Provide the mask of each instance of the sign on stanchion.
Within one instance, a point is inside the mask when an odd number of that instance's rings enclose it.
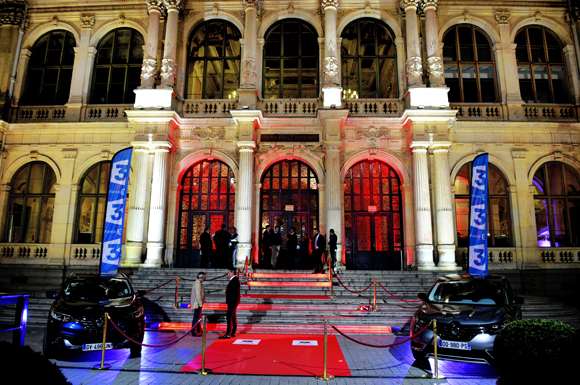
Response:
[[[93,369],[103,370],[107,370],[111,368],[111,364],[106,364],[104,363],[105,357],[106,343],[107,327],[108,313],[104,313],[104,323],[103,334],[102,351],[102,355],[101,364],[99,365],[94,365]]]
[[[204,317],[203,330],[202,351],[202,368],[200,369],[196,369],[193,373],[204,375],[206,375],[212,372],[212,369],[209,369],[205,368],[206,345],[207,319],[205,315]]]
[[[323,370],[323,374],[321,377],[320,375],[316,376],[316,379],[320,380],[327,381],[334,379],[334,376],[327,374],[327,346],[328,348],[327,339],[327,328],[328,322],[325,318],[324,323],[324,355]]]

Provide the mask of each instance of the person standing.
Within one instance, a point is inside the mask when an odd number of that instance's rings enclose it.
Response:
[[[197,280],[193,282],[190,300],[190,308],[194,309],[194,313],[192,323],[192,328],[196,323],[197,321],[201,319],[202,313],[202,307],[205,301],[205,294],[204,289],[202,284],[206,277],[206,273],[200,272],[197,276]],[[193,337],[197,337],[201,336],[203,332],[201,322],[194,327],[191,333]]]
[[[335,270],[337,261],[336,257],[337,243],[337,236],[332,228],[331,230],[330,228],[329,245],[329,249],[331,258],[331,262],[332,266],[329,266],[329,269],[331,269]]]
[[[229,258],[228,267],[229,269],[233,269],[235,268],[236,258],[238,243],[238,237],[237,230],[235,227],[231,227],[233,228],[230,228],[230,239]]]
[[[226,289],[222,291],[226,294],[227,313],[226,314],[227,326],[226,333],[218,338],[220,339],[228,339],[236,336],[237,322],[237,307],[241,301],[240,284],[238,277],[236,275],[236,269],[229,269],[228,272],[229,282]]]
[[[294,227],[292,227],[289,234],[286,236],[287,241],[286,245],[287,249],[287,268],[294,269],[295,265],[296,253],[298,243],[297,238],[296,232]]]
[[[326,244],[324,237],[319,231],[318,229],[315,229],[315,234],[313,244],[313,255],[315,267],[315,273],[323,273],[323,265],[322,260]]]
[[[200,238],[201,265],[201,267],[205,267],[210,268],[211,266],[211,255],[213,247],[213,244],[211,236],[209,233],[209,227],[206,227],[203,233],[201,233]]]
[[[270,229],[270,225],[266,225],[265,229],[262,235],[262,250],[263,258],[260,264],[260,268],[267,268],[267,264],[270,263],[271,257],[271,249],[272,243]]]
[[[273,269],[277,268],[278,257],[282,243],[282,237],[280,233],[280,228],[279,226],[275,226],[275,228],[274,232],[272,236],[273,241],[272,250],[271,264]]]
[[[226,229],[226,225],[222,223],[221,229],[217,231],[214,235],[213,239],[215,244],[217,257],[216,255],[217,266],[215,267],[222,268],[227,267],[228,255],[228,250],[230,245],[230,241],[231,235]]]

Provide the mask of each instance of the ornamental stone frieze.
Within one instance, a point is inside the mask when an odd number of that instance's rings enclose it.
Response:
[[[432,57],[427,59],[428,71],[431,82],[433,84],[435,79],[439,81],[436,83],[443,83],[443,65],[441,57],[435,56],[437,57]]]
[[[508,24],[510,20],[511,16],[511,13],[507,11],[499,11],[495,12],[495,18],[497,22],[497,24]]]
[[[192,138],[201,140],[207,142],[219,141],[223,140],[224,136],[225,130],[224,128],[210,127],[203,127],[197,131],[192,131]]]
[[[25,17],[25,12],[28,1],[20,0],[1,0],[2,9],[0,9],[0,26],[5,25],[13,25],[20,26],[22,22]]]
[[[322,145],[319,143],[306,144],[306,143],[295,144],[289,143],[285,144],[271,143],[260,143],[257,148],[254,154],[254,159],[255,169],[257,169],[263,161],[272,156],[279,154],[280,157],[295,156],[301,153],[307,155],[312,158],[324,169],[324,164],[323,159],[325,155]]]
[[[408,79],[410,84],[417,82],[421,82],[423,72],[422,61],[420,57],[410,57],[406,62],[406,71]]]
[[[324,59],[323,63],[324,85],[339,85],[339,74],[338,70],[339,66],[338,59],[335,57],[328,57]]]
[[[293,15],[295,10],[294,6],[292,2],[290,2],[287,8],[287,12],[289,15]]]
[[[95,21],[96,20],[94,15],[88,15],[82,14],[80,17],[81,28],[86,29],[91,29],[94,27]]]
[[[162,62],[161,72],[162,84],[172,86],[174,81],[177,69],[175,59],[163,59]]]
[[[241,88],[247,89],[251,89],[256,88],[257,70],[257,63],[256,59],[249,57],[242,59],[241,68]]]
[[[382,127],[378,128],[371,126],[370,128],[359,130],[357,130],[357,137],[359,141],[364,141],[369,140],[374,143],[378,140],[381,141],[388,141],[390,138],[390,129]]]

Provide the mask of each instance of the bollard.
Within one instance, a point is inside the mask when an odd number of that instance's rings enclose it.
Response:
[[[111,368],[111,364],[105,364],[104,361],[105,357],[106,343],[107,325],[108,313],[104,313],[104,327],[103,332],[102,353],[102,357],[100,366],[96,365],[92,368],[102,370],[107,370]]]
[[[206,344],[206,339],[207,321],[207,317],[205,316],[202,318],[204,319],[203,326],[202,348],[202,367],[203,368],[194,370],[194,373],[203,375],[207,375],[207,374],[212,372],[212,369],[209,369],[205,368]]]
[[[178,291],[179,277],[176,277],[175,295],[175,298],[174,309],[177,309],[178,307]]]
[[[373,306],[373,311],[377,311],[376,299],[377,285],[377,281],[378,280],[374,279],[374,289]]]
[[[334,376],[330,375],[327,374],[327,328],[328,322],[325,318],[324,325],[324,354],[323,371],[323,375],[321,376],[316,376],[316,379],[320,380],[327,381],[334,379]]]

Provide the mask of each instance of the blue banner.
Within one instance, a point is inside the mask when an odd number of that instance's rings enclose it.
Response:
[[[116,275],[121,256],[123,229],[128,186],[132,153],[133,148],[127,148],[116,153],[112,160],[105,216],[104,234],[101,257],[101,276],[110,277]]]
[[[469,274],[479,279],[485,279],[488,274],[487,227],[488,209],[487,205],[488,187],[488,154],[482,154],[474,159],[472,170],[470,213],[470,228],[469,232],[470,236],[469,255]]]

